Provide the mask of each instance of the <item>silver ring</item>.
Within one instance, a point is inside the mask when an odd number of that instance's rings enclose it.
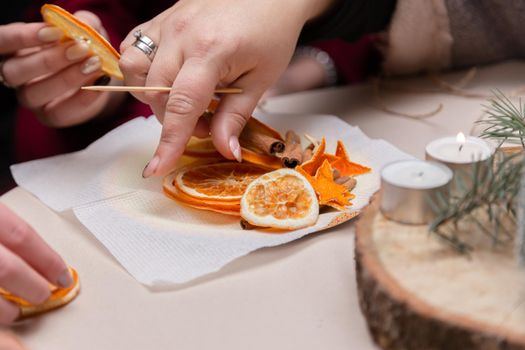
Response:
[[[2,57],[1,59],[0,57],[0,84],[1,84],[8,88],[12,88],[6,81],[3,70],[4,66],[5,63],[7,59],[6,57]]]
[[[137,29],[133,34],[136,39],[136,41],[132,44],[147,55],[151,60],[157,46],[156,45],[152,39],[145,35],[144,35],[140,29]]]

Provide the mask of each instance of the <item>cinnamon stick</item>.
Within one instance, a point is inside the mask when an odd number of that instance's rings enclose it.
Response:
[[[357,182],[354,177],[346,176],[341,176],[340,172],[338,169],[334,168],[333,170],[333,174],[334,182],[341,185],[345,186],[348,190],[348,191],[352,191],[355,187],[357,183]]]
[[[315,147],[316,147],[314,143],[310,143],[305,149],[303,152],[303,163],[309,161],[313,156],[314,151]]]
[[[306,148],[303,153],[303,162],[307,162],[308,161],[313,157],[313,153],[312,149],[308,148]]]
[[[258,132],[249,128],[245,128],[241,134],[239,139],[241,143],[241,147],[244,144],[242,143],[253,146],[259,149],[267,154],[272,155],[283,152],[285,149],[285,145],[282,141],[275,138],[271,136]]]
[[[300,138],[294,131],[290,130],[286,132],[285,143],[285,148],[281,155],[281,158],[284,166],[290,168],[294,168],[302,163],[303,159],[303,151],[300,142]]]
[[[354,177],[342,176],[335,180],[335,182],[344,186],[349,190],[347,191],[352,191],[355,187],[357,183],[357,182]]]

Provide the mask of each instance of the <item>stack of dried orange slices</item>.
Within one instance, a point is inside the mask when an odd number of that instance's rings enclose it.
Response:
[[[321,207],[330,207],[340,210],[346,210],[354,196],[351,192],[356,184],[355,176],[370,172],[370,168],[350,161],[348,154],[342,142],[338,140],[335,154],[326,153],[326,139],[319,142],[309,136],[310,144],[303,150],[299,137],[292,131],[288,131],[284,137],[277,131],[267,125],[252,117],[239,138],[243,157],[243,163],[226,160],[216,150],[211,139],[202,139],[192,138],[188,144],[184,154],[194,159],[193,163],[177,169],[164,179],[163,188],[167,196],[191,207],[241,217],[241,227],[246,228],[261,227],[288,230],[300,228],[315,224]],[[218,103],[214,99],[203,117],[210,117],[214,112]]]

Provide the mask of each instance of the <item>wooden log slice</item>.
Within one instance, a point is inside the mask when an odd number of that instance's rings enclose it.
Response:
[[[488,350],[496,349],[525,350],[525,270],[518,268],[512,253],[512,247],[501,249],[483,246],[468,257],[459,254],[434,236],[429,234],[426,226],[411,226],[394,223],[383,217],[379,210],[380,198],[376,196],[357,224],[355,244],[358,291],[360,304],[375,342],[384,349],[424,350],[429,349],[464,350],[477,349]]]

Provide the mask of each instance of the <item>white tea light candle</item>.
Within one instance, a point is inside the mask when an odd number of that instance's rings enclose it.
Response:
[[[459,133],[456,137],[447,137],[438,139],[431,142],[426,146],[426,150],[427,158],[441,162],[448,165],[453,164],[472,164],[472,163],[486,160],[494,154],[494,150],[487,142],[480,138],[470,136],[466,138],[463,133]]]
[[[434,217],[429,201],[434,199],[439,193],[446,198],[448,198],[449,185],[453,175],[452,171],[442,164],[420,160],[405,160],[388,164],[382,169],[381,173],[382,191],[383,189],[381,208],[382,213],[389,219],[403,223],[410,224],[428,224]]]
[[[455,196],[460,196],[465,190],[456,179],[460,177],[464,185],[465,183],[467,190],[472,183],[473,172],[477,165],[481,175],[487,170],[487,165],[485,161],[489,159],[494,153],[494,148],[484,140],[480,138],[470,136],[466,137],[463,133],[459,133],[456,137],[447,137],[438,139],[431,142],[426,146],[426,159],[442,163],[451,169],[454,173],[454,180],[451,186],[451,193]]]

